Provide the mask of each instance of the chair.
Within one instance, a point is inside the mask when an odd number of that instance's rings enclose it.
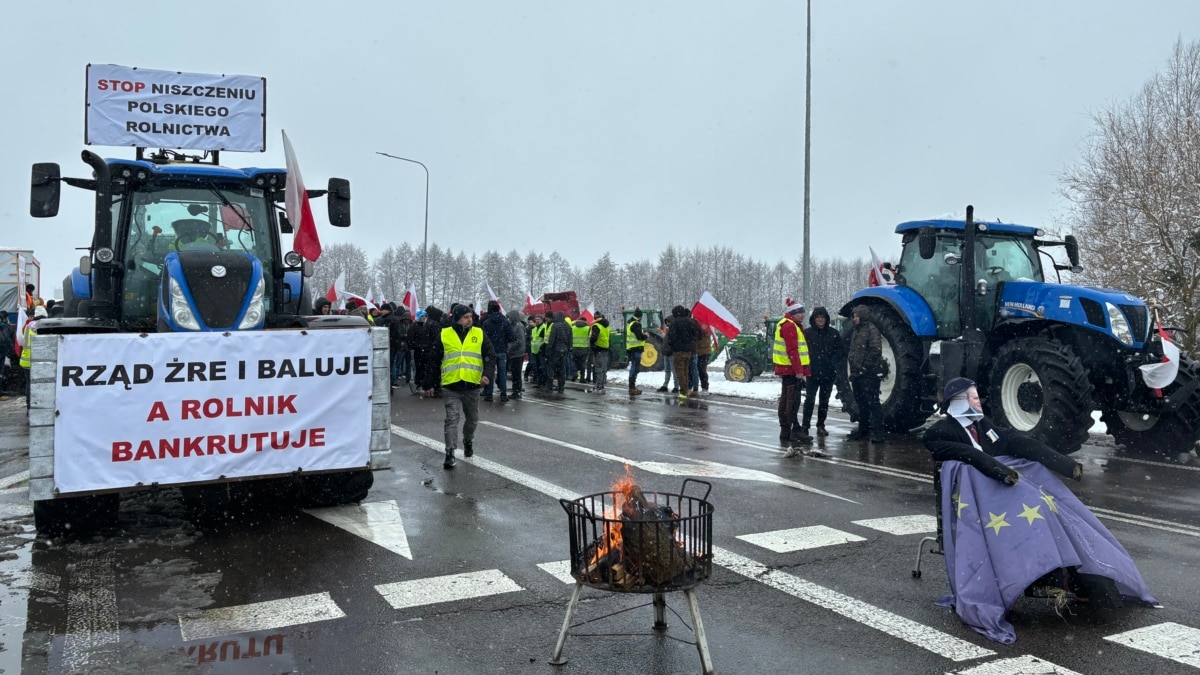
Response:
[[[936,461],[933,473],[933,480],[936,514],[936,536],[929,536],[922,538],[918,544],[918,549],[915,568],[912,572],[913,577],[919,579],[922,575],[920,565],[926,542],[931,542],[930,554],[939,555],[944,555],[943,540],[942,490],[940,478],[942,463]]]

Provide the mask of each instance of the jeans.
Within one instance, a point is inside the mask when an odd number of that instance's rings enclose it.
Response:
[[[869,433],[877,437],[882,437],[884,432],[880,396],[880,376],[872,374],[866,374],[851,378],[852,389],[858,406],[859,426],[859,431],[864,434]]]
[[[643,352],[643,347],[637,347],[632,349],[627,350],[627,354],[629,361],[629,379],[628,384],[630,389],[635,389],[637,376],[640,370],[640,362]]]
[[[518,356],[511,356],[507,357],[507,362],[508,374],[511,375],[512,387],[511,389],[512,393],[517,393],[523,390],[523,382],[522,371],[524,364],[525,354]]]
[[[399,376],[403,376],[410,380],[414,378],[413,367],[413,356],[412,351],[406,348],[401,348],[396,354],[394,358],[393,379],[398,380]]]
[[[460,447],[459,422],[463,421],[462,440],[466,442],[472,442],[478,419],[479,392],[477,388],[470,388],[463,390],[455,390],[443,387],[442,392],[446,414],[444,427],[445,445],[447,453]]]
[[[503,397],[507,392],[506,384],[507,362],[507,357],[498,357],[496,365],[496,379],[484,386],[483,395],[489,397],[493,395],[493,383],[498,384],[499,392]]]
[[[699,387],[699,370],[698,363],[699,359],[697,354],[692,354],[690,360],[688,377],[691,391],[697,391]]]
[[[663,354],[662,360],[664,367],[664,382],[662,386],[664,388],[669,387],[673,376],[675,374],[673,362],[673,356],[668,354]],[[675,380],[676,388],[678,388],[678,378],[676,375]]]
[[[609,367],[610,355],[608,350],[593,352],[593,356],[594,362],[593,366],[594,382],[593,390],[602,391],[605,389],[607,378],[607,371]]]
[[[806,430],[810,425],[815,403],[817,412],[817,426],[823,428],[827,417],[828,405],[834,382],[830,379],[820,379],[811,377],[806,380],[806,389],[803,407],[803,426]]]

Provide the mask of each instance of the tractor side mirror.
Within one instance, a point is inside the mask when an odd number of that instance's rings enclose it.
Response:
[[[282,234],[294,234],[294,227],[284,212],[280,211],[278,214],[278,221],[279,229]]]
[[[918,233],[918,243],[920,258],[927,260],[934,258],[936,247],[936,231],[931,227],[921,227]]]
[[[984,279],[980,278],[977,282],[976,287],[976,291],[978,295],[982,296],[986,296],[988,292],[988,282]]]
[[[61,191],[60,181],[61,177],[60,166],[56,163],[36,163],[32,165],[31,186],[30,215],[36,218],[56,217],[59,210]]]
[[[330,178],[328,182],[327,198],[328,206],[328,216],[331,225],[338,227],[349,227],[351,223],[350,201],[351,197],[349,180],[340,178]]]
[[[1066,250],[1073,272],[1078,268],[1082,272],[1079,259],[1079,245],[1077,239],[1074,235],[1066,235],[1064,242]]]

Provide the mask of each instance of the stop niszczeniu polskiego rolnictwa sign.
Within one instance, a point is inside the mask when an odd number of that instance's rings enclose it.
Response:
[[[372,374],[370,333],[364,329],[329,331],[272,331],[224,336],[211,333],[156,335],[61,335],[55,381],[54,470],[55,488],[65,493],[157,484],[164,485],[207,480],[367,467],[370,453]]]

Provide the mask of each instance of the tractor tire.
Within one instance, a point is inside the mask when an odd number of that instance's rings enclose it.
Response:
[[[875,306],[871,308],[871,321],[881,332],[883,358],[885,365],[885,374],[880,385],[880,399],[885,429],[903,432],[923,425],[933,411],[933,406],[926,394],[927,383],[922,368],[925,357],[923,344],[905,321],[893,309]],[[858,410],[852,393],[848,387],[844,398],[839,384],[839,396],[852,420],[857,420]],[[854,326],[852,322],[844,335],[844,345],[848,349]],[[846,374],[848,383],[848,368],[844,365],[839,369]]]
[[[751,382],[755,375],[754,369],[748,361],[739,357],[728,359],[724,367],[724,373],[726,380],[734,382]]]
[[[1162,391],[1169,399],[1174,393],[1186,388],[1191,389],[1187,399],[1174,412],[1163,416],[1113,410],[1104,410],[1101,419],[1107,426],[1109,434],[1129,452],[1166,455],[1189,454],[1196,451],[1196,444],[1200,437],[1200,387],[1193,387],[1192,383],[1200,378],[1200,364],[1182,355],[1178,376],[1174,382]]]
[[[1078,450],[1087,439],[1092,423],[1092,386],[1082,361],[1070,347],[1045,337],[1027,337],[1014,340],[1004,345],[997,351],[988,379],[988,404],[991,415],[998,425],[1027,433],[1063,454],[1069,454]]]
[[[302,476],[300,480],[299,501],[303,508],[315,508],[335,506],[363,501],[367,496],[374,480],[373,471],[364,469],[353,471]]]
[[[653,364],[648,367],[643,366],[639,369],[642,373],[648,371],[659,372],[665,369],[663,350],[663,337],[653,333],[647,333],[646,338],[647,343],[653,345],[656,351],[656,358]]]
[[[37,532],[53,537],[69,535],[77,536],[86,535],[114,526],[118,523],[119,495],[114,493],[87,497],[72,497],[35,501],[33,505],[34,524]]]

